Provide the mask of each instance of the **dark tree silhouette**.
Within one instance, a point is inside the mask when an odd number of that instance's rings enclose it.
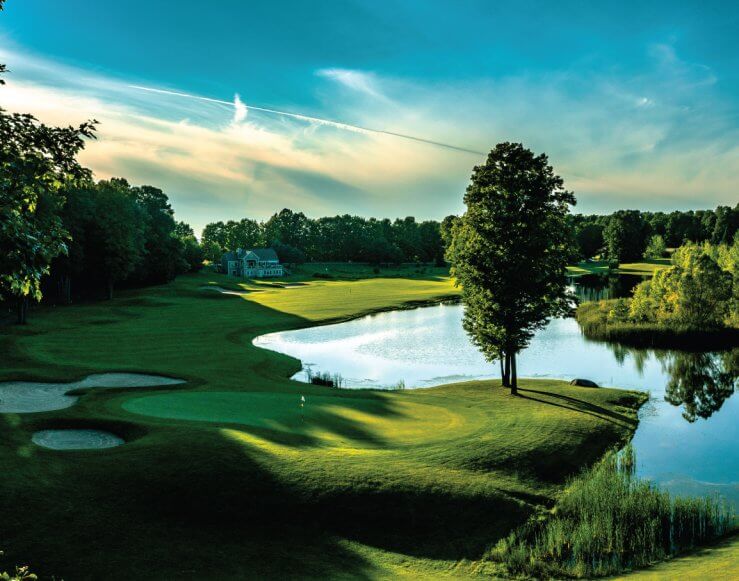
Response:
[[[463,324],[471,339],[489,361],[500,360],[504,385],[510,387],[513,394],[517,392],[516,354],[527,346],[535,331],[543,327],[549,318],[571,312],[574,297],[568,292],[565,273],[571,251],[568,224],[569,209],[575,202],[574,194],[564,189],[563,180],[553,172],[546,155],[536,155],[518,143],[501,143],[492,150],[484,164],[475,168],[464,198],[468,210],[454,225],[452,241],[448,254],[456,282],[462,286],[462,296],[466,307]]]

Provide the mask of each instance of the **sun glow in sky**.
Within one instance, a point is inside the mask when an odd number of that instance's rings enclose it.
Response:
[[[168,192],[179,217],[199,228],[213,220],[266,217],[285,206],[313,216],[341,213],[395,217],[439,218],[462,210],[461,197],[473,167],[497,141],[520,141],[537,151],[544,151],[578,198],[580,212],[606,212],[625,207],[655,210],[702,208],[738,203],[739,160],[739,9],[726,2],[635,3],[434,1],[248,2],[228,0],[206,3],[183,0],[108,2],[36,0],[9,0],[0,18],[0,59],[11,71],[0,93],[0,106],[13,111],[30,112],[49,123],[66,124],[95,118],[101,121],[99,141],[89,144],[81,159],[101,178],[124,175],[130,182],[154,184]],[[455,146],[461,150],[358,128],[369,128]],[[134,88],[141,86],[211,98],[204,100]]]

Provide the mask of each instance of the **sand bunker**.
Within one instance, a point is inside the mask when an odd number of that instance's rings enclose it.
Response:
[[[126,442],[114,434],[106,431],[90,429],[57,429],[53,430],[44,430],[33,433],[32,440],[38,446],[55,450],[105,449],[122,445]]]
[[[235,291],[229,290],[219,286],[211,285],[201,287],[202,290],[207,290],[222,293],[220,294],[225,294],[239,296],[243,296],[250,293],[244,291],[244,292]]]
[[[100,389],[140,387],[150,387],[185,383],[183,380],[153,375],[130,373],[105,373],[89,375],[81,381],[66,383],[51,383],[16,381],[0,382],[0,413],[28,413],[50,411],[66,408],[71,406],[80,398],[76,395],[66,395],[69,391],[83,388]]]

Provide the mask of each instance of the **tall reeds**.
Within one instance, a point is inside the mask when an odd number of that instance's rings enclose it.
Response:
[[[691,498],[675,497],[646,480],[637,478],[634,473],[635,453],[629,445],[621,452],[609,452],[599,463],[570,482],[564,495],[547,518],[530,521],[499,542],[490,552],[490,558],[503,564],[510,574],[538,577],[587,577],[609,575],[644,566],[724,535],[736,524],[734,510],[717,498]]]

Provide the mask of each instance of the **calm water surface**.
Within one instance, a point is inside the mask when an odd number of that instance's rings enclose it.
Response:
[[[640,411],[640,423],[634,438],[640,474],[676,491],[694,494],[717,492],[739,505],[739,398],[733,398],[739,366],[739,350],[721,354],[693,354],[625,349],[585,340],[574,319],[556,319],[536,335],[529,348],[520,354],[518,366],[520,377],[570,379],[577,377],[594,380],[600,385],[649,391],[653,398]],[[440,305],[411,310],[383,313],[344,323],[265,335],[254,340],[256,345],[294,356],[303,362],[304,369],[294,379],[306,381],[306,367],[315,372],[340,373],[349,388],[392,388],[402,380],[408,388],[426,387],[465,380],[499,378],[498,365],[486,363],[462,330],[463,305]]]

